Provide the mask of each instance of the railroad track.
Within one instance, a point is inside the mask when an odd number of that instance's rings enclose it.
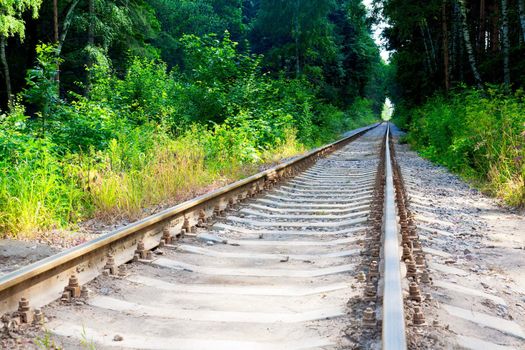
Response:
[[[98,349],[337,349],[356,346],[367,347],[380,343],[384,349],[407,349],[406,325],[417,326],[425,324],[419,303],[422,299],[416,282],[427,278],[424,260],[410,214],[403,205],[406,200],[401,175],[395,162],[388,124],[384,123],[361,131],[341,141],[313,151],[302,157],[168,210],[117,231],[4,276],[0,280],[0,313],[4,315],[4,329],[15,332],[26,324],[42,324],[64,349],[74,349],[92,345]]]

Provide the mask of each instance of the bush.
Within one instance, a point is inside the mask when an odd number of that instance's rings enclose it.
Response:
[[[468,178],[476,180],[488,191],[502,198],[511,205],[525,205],[525,148],[525,99],[523,91],[519,90],[509,96],[502,87],[489,86],[484,90],[466,89],[453,93],[448,97],[436,96],[420,107],[411,110],[413,122],[410,127],[409,142],[413,145],[425,156]]]

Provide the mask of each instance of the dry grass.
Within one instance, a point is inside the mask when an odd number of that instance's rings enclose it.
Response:
[[[142,168],[116,172],[108,168],[91,176],[94,180],[90,184],[90,195],[95,208],[95,217],[102,221],[109,222],[138,219],[153,212],[144,208],[163,208],[211,191],[232,182],[253,174],[257,172],[261,165],[268,164],[274,164],[282,159],[292,157],[304,152],[305,148],[297,142],[294,130],[287,132],[286,141],[279,145],[275,149],[266,151],[261,158],[263,163],[255,164],[246,164],[233,160],[205,160],[205,152],[202,145],[188,137],[169,141],[161,144],[146,155],[147,160]]]

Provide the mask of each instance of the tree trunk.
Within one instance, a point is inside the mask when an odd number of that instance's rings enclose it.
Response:
[[[480,15],[479,19],[480,19],[478,43],[478,54],[480,55],[484,53],[486,49],[486,15],[485,4],[485,0],[480,0]]]
[[[427,44],[426,36],[424,32],[423,26],[422,25],[420,21],[419,26],[422,37],[425,51],[425,65],[428,72],[430,74],[432,73],[432,69],[431,60],[428,47]]]
[[[429,28],[428,23],[425,19],[424,21],[424,26],[426,30],[426,34],[428,38],[430,45],[430,49],[432,60],[432,65],[435,71],[437,70],[437,65],[436,54],[434,45],[432,37]]]
[[[2,36],[1,35],[0,42],[0,60],[2,64],[6,89],[8,109],[11,109],[12,105],[12,89],[11,85],[9,68],[6,55],[6,37]]]
[[[470,66],[477,86],[481,88],[481,77],[477,68],[476,62],[471,42],[468,27],[466,9],[465,0],[458,0],[460,8],[461,18],[461,23],[463,35],[464,42],[468,57]]]
[[[458,58],[458,44],[460,36],[458,32],[458,13],[457,6],[455,2],[451,2],[451,34],[450,55],[449,62],[450,70],[449,68],[450,73],[449,77],[450,81],[452,80],[455,75]]]
[[[64,22],[63,22],[62,26],[62,30],[58,41],[57,50],[57,55],[60,56],[61,52],[67,36],[69,28],[71,24],[73,16],[74,10],[80,1],[81,0],[75,0],[70,6],[65,16]]]
[[[447,0],[443,0],[442,5],[442,16],[443,48],[444,70],[444,81],[445,89],[448,93],[450,87],[449,66],[449,56],[448,37],[447,14]]]
[[[521,28],[523,39],[524,44],[525,42],[525,0],[516,0],[518,1],[519,9],[519,13]]]
[[[89,16],[88,33],[88,60],[87,64],[88,68],[87,80],[86,91],[86,95],[91,90],[92,80],[92,73],[90,69],[92,68],[93,64],[92,52],[91,52],[94,47],[95,37],[94,39],[95,11],[94,0],[88,0],[88,12]]]
[[[58,47],[59,36],[58,15],[58,0],[53,0],[53,16],[54,38],[54,42]],[[60,66],[59,57],[57,54],[57,61],[56,63],[57,69],[55,78],[57,83],[57,89],[58,95],[60,92]]]
[[[491,39],[491,52],[495,53],[499,51],[500,47],[499,32],[499,8],[497,0],[493,5],[492,10],[493,15],[492,18]]]
[[[509,64],[510,44],[509,37],[508,14],[508,0],[501,0],[502,27],[502,40],[503,58],[503,62],[504,82],[507,87],[510,85],[510,68]]]
[[[295,18],[294,23],[295,29],[294,27],[295,35],[295,43],[296,65],[296,77],[298,78],[300,75],[301,70],[300,67],[300,53],[299,46],[300,28],[299,17],[300,5],[299,1],[301,0],[296,0]]]
[[[54,42],[57,43],[58,43],[59,36],[58,17],[58,0],[53,0],[53,17],[54,37]]]
[[[88,33],[88,45],[93,46],[94,46],[94,23],[95,17],[94,0],[88,0],[88,11],[89,16]]]

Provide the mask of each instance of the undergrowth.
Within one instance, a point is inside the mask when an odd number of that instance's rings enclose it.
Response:
[[[409,110],[397,109],[396,114],[398,125],[410,129],[406,140],[417,149],[426,158],[446,166],[453,171],[472,181],[487,192],[500,198],[511,206],[525,206],[525,94],[521,89],[512,94],[507,93],[502,87],[489,86],[484,90],[466,89],[452,93],[447,97],[435,96],[420,107]],[[412,122],[407,124],[407,115]]]
[[[347,111],[318,99],[316,87],[304,78],[271,77],[261,72],[260,57],[236,51],[236,43],[226,35],[222,41],[212,37],[185,36],[181,42],[184,48],[186,71],[181,73],[177,68],[169,71],[163,62],[131,58],[126,73],[119,75],[109,67],[96,66],[91,69],[90,85],[86,96],[71,93],[66,101],[58,97],[55,75],[57,63],[52,46],[38,46],[38,66],[27,73],[28,89],[18,98],[38,109],[38,113],[29,117],[20,101],[8,112],[0,115],[0,233],[5,237],[31,238],[43,231],[58,228],[74,229],[82,221],[94,217],[106,220],[120,218],[133,220],[143,216],[144,208],[176,203],[208,188],[236,180],[256,171],[259,166],[275,162],[335,139],[341,132],[375,122],[370,100],[358,98]]]

